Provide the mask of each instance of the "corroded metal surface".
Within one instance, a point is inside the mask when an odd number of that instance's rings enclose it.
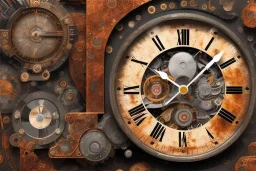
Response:
[[[241,157],[237,162],[235,167],[235,171],[255,171],[256,169],[256,157],[254,156],[248,156],[246,157]]]
[[[88,112],[95,112],[104,113],[104,57],[106,44],[109,36],[112,30],[119,21],[121,19],[127,14],[134,9],[147,2],[151,0],[132,0],[127,3],[127,0],[91,0],[87,1],[86,8],[87,15],[86,22],[87,27],[86,32],[86,70],[87,68],[86,77],[86,107]]]
[[[49,157],[52,158],[85,158],[81,154],[79,147],[80,138],[87,130],[92,129],[97,127],[97,115],[94,113],[69,113],[70,114],[67,114],[65,120],[66,118],[68,132],[67,139],[62,138],[58,140],[58,141],[54,147],[50,148],[49,153]]]
[[[35,143],[34,142],[30,142],[23,140],[20,144],[19,146],[20,150],[20,171],[34,170],[36,167],[37,171],[55,171],[54,166],[53,168],[52,160],[51,160],[45,155],[40,154],[40,157],[35,153],[34,152]]]
[[[256,156],[256,142],[251,143],[248,147],[249,155],[253,155]]]
[[[79,33],[78,34],[78,40],[74,45],[71,51],[71,53],[69,57],[69,68],[70,74],[78,90],[79,90],[85,100],[85,75],[86,71],[85,64],[85,58],[86,60],[84,53],[85,55],[85,16],[84,14],[76,13],[70,13],[70,15],[72,18],[74,23],[78,28]]]
[[[250,28],[256,28],[256,3],[255,5],[254,0],[250,0],[250,2],[244,9],[242,13],[242,20],[244,25]]]

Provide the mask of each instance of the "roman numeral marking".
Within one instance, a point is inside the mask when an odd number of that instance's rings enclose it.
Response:
[[[132,58],[134,59],[131,59],[131,61],[136,63],[141,64],[147,66],[148,64],[149,63],[145,62]]]
[[[214,137],[209,131],[207,128],[205,128],[207,132],[207,133],[211,139],[214,139]]]
[[[231,58],[231,59],[227,61],[220,65],[220,68],[223,69],[236,62],[236,59],[235,58]]]
[[[210,41],[207,45],[205,49],[205,51],[207,51],[213,42],[215,38],[213,36]]]
[[[243,94],[243,87],[241,86],[227,86],[226,89],[226,94]]]
[[[144,112],[146,110],[144,106],[142,105],[144,104],[141,104],[132,109],[128,111],[132,118],[138,127],[145,119],[146,117],[146,114],[141,112]]]
[[[183,29],[180,31],[181,30],[177,30],[178,37],[178,41],[177,45],[189,45],[190,44],[189,40],[190,36],[190,32],[189,29]]]
[[[232,123],[233,123],[236,118],[236,116],[235,116],[226,110],[222,108],[218,114],[218,115],[227,121],[227,122]]]
[[[157,35],[153,38],[152,39],[154,43],[157,47],[159,50],[160,51],[166,50],[165,49],[165,48],[162,43],[158,36]]]
[[[139,89],[139,86],[133,86],[131,87],[127,87],[122,90],[124,90],[124,94],[139,94],[139,91],[135,89]]]
[[[179,147],[187,147],[187,140],[185,132],[179,132]]]
[[[161,143],[163,138],[163,137],[165,133],[166,129],[163,125],[158,122],[157,123],[150,135],[151,137],[160,141]]]

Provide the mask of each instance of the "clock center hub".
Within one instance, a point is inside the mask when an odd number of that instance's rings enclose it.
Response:
[[[185,95],[187,94],[189,89],[188,88],[187,86],[183,85],[181,86],[180,86],[179,90],[180,94]]]

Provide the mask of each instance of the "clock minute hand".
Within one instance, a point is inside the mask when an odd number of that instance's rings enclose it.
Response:
[[[153,69],[155,73],[156,72],[159,76],[160,74],[160,77],[164,80],[166,80],[170,82],[179,88],[180,88],[180,85],[175,82],[176,81],[171,80],[165,72],[154,70],[156,69]]]
[[[213,57],[213,58],[206,66],[191,82],[186,86],[188,87],[194,82],[208,69],[215,63],[216,63],[220,60],[224,53],[224,51],[221,52]]]

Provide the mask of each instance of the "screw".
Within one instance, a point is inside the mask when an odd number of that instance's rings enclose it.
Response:
[[[67,82],[65,81],[61,81],[60,84],[60,86],[64,88],[65,87],[67,86]]]
[[[162,10],[166,10],[167,9],[167,5],[164,3],[163,4],[162,3],[160,7]]]
[[[42,73],[42,77],[44,80],[48,80],[50,78],[50,74],[48,70],[46,70]]]

